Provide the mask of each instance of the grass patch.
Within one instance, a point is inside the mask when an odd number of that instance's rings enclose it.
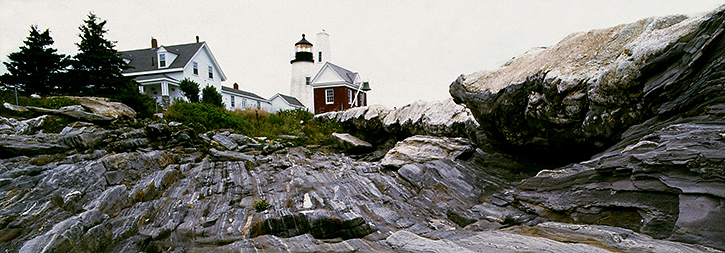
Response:
[[[169,120],[187,123],[195,123],[203,125],[207,129],[232,129],[241,134],[254,137],[263,137],[275,138],[280,135],[290,135],[299,137],[295,142],[300,145],[316,144],[321,145],[331,144],[335,141],[331,137],[332,133],[343,129],[338,122],[324,119],[315,119],[311,113],[303,110],[291,110],[274,113],[258,110],[238,110],[231,112],[219,107],[201,103],[189,103],[177,102],[167,109],[164,117]]]
[[[58,109],[65,106],[76,105],[80,105],[79,102],[66,97],[38,98],[18,96],[18,101],[20,106],[33,106],[54,109]],[[8,109],[3,106],[0,106],[0,116],[18,118],[32,118],[42,115],[31,111],[20,112]],[[15,96],[13,91],[8,90],[0,91],[0,103],[7,103],[15,105]]]

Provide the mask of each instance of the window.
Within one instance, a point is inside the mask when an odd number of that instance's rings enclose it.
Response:
[[[198,75],[198,64],[197,62],[193,62],[193,73],[194,75]]]
[[[327,89],[325,90],[326,96],[326,104],[333,104],[334,102],[334,90],[332,89]]]
[[[214,67],[210,66],[208,68],[208,75],[209,79],[213,79],[213,68]]]
[[[231,108],[235,108],[235,100],[234,95],[230,95],[230,100]]]
[[[353,101],[353,94],[352,90],[348,89],[348,104],[352,105]]]
[[[166,60],[165,53],[164,55],[163,53],[159,55],[159,66],[162,67],[166,67]]]
[[[322,62],[322,51],[319,51],[318,54],[318,62]]]
[[[306,83],[308,86],[311,82],[311,77],[305,77],[306,79]]]

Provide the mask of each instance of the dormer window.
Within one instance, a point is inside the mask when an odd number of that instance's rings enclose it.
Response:
[[[162,53],[163,54],[159,54],[159,67],[166,67],[166,55]]]
[[[212,66],[208,66],[208,77],[209,79],[213,79],[213,68]]]

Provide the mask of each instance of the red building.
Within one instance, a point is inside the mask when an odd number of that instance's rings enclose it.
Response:
[[[307,40],[303,34],[302,39],[295,44],[295,58],[290,61],[292,65],[291,95],[296,98],[310,111],[316,114],[333,111],[338,111],[360,106],[367,106],[367,93],[370,89],[368,82],[363,81],[358,73],[346,69],[330,62],[329,43],[329,36],[324,30],[317,34],[318,47],[314,48],[312,43]]]

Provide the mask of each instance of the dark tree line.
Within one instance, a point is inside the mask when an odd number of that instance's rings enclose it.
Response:
[[[4,62],[9,72],[0,76],[0,85],[5,89],[17,89],[20,95],[28,96],[35,94],[43,96],[57,95],[97,96],[111,98],[125,103],[138,111],[143,111],[153,107],[153,99],[138,92],[138,85],[133,79],[122,75],[122,71],[131,67],[120,57],[119,52],[114,48],[116,42],[105,38],[107,30],[103,27],[107,24],[105,20],[100,20],[95,14],[91,13],[79,28],[81,41],[77,44],[79,52],[72,57],[57,53],[57,50],[51,47],[54,42],[48,29],[41,32],[37,26],[31,26],[30,33],[18,52],[13,52],[8,55],[9,62]]]

